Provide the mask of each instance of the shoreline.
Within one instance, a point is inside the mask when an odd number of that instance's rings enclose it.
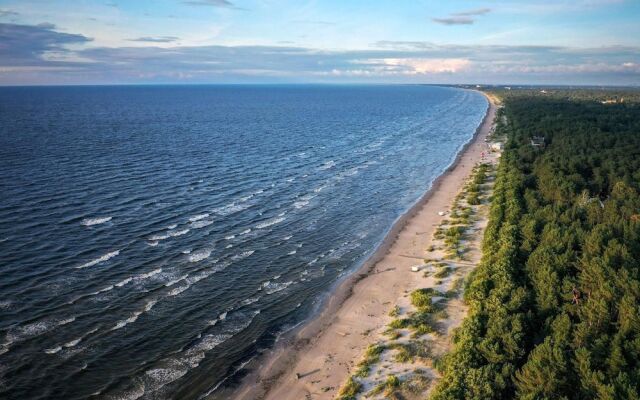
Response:
[[[273,348],[251,361],[255,369],[242,379],[240,386],[228,394],[235,399],[297,399],[312,396],[316,398],[334,398],[338,387],[349,374],[352,364],[357,360],[369,341],[355,335],[361,330],[370,331],[379,326],[380,320],[387,316],[385,305],[396,300],[404,292],[415,285],[416,274],[411,275],[407,266],[396,268],[399,264],[416,264],[411,259],[422,259],[426,254],[412,255],[401,254],[421,247],[414,242],[429,239],[437,221],[444,217],[437,214],[439,210],[448,210],[451,201],[469,173],[483,148],[484,139],[490,132],[497,108],[495,102],[483,92],[479,92],[487,99],[487,111],[472,137],[461,147],[453,161],[432,183],[419,200],[396,220],[376,249],[357,269],[333,286],[319,305],[320,311],[280,338]],[[333,352],[337,348],[341,349],[336,356],[328,356],[338,364],[333,366],[332,371],[321,380],[328,382],[330,389],[317,392],[308,387],[308,383],[319,383],[321,368],[317,368],[322,360],[319,353]],[[362,310],[366,305],[372,305],[370,313],[366,315],[367,323],[357,320],[364,317]],[[403,272],[381,277],[384,272],[399,270]],[[382,291],[376,296],[375,291]],[[450,186],[456,189],[452,192]]]

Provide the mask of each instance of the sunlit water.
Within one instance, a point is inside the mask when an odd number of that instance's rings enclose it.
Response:
[[[61,398],[198,398],[206,394],[260,350],[272,345],[277,335],[310,315],[322,294],[370,254],[392,224],[452,161],[457,151],[470,139],[484,115],[488,103],[479,93],[448,88],[417,86],[203,86],[195,87],[124,87],[2,88],[0,96],[0,397],[14,399]]]

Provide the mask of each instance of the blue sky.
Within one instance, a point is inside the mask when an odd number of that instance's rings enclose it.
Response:
[[[330,83],[459,83],[640,85],[640,0],[475,1],[343,0],[290,1],[282,0],[93,0],[58,1],[54,0],[0,0],[0,84],[221,83],[325,82]]]

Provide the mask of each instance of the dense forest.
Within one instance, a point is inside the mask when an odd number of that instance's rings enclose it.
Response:
[[[505,135],[507,142],[499,167],[490,213],[490,219],[483,242],[484,258],[468,279],[464,298],[469,307],[468,316],[455,334],[453,350],[437,363],[443,376],[431,394],[431,399],[640,399],[640,91],[538,90],[493,90],[505,105],[499,113],[496,135]]]

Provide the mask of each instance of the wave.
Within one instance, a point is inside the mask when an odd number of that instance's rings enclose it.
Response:
[[[278,224],[286,220],[286,218],[284,217],[278,217],[260,223],[256,225],[256,229],[261,229],[274,225]]]
[[[90,293],[89,295],[92,296],[98,295],[98,294],[110,291],[114,289],[114,285],[109,285],[111,286],[108,286],[95,292]]]
[[[323,165],[319,167],[318,170],[327,170],[333,168],[336,164],[337,163],[333,160],[329,160],[322,164]]]
[[[297,250],[294,250],[287,253],[289,255],[295,255],[297,252]]]
[[[53,348],[46,349],[43,351],[47,354],[54,354],[59,352],[62,348],[61,346],[57,346]]]
[[[190,253],[189,257],[188,258],[190,262],[198,262],[203,260],[209,258],[213,250],[209,249],[202,249]]]
[[[181,236],[186,234],[191,230],[187,228],[186,229],[178,230],[172,230],[168,231],[164,234],[160,234],[154,235],[148,238],[148,241],[153,242],[155,242],[168,239],[172,237],[176,237]]]
[[[225,237],[225,240],[231,240],[235,238],[235,235],[231,234],[233,235],[229,235]]]
[[[176,284],[177,283],[182,281],[188,277],[188,274],[186,274],[176,279],[170,281],[164,284],[165,287],[170,287]]]
[[[157,300],[149,300],[145,305],[143,309],[132,313],[130,317],[124,320],[118,321],[115,326],[111,329],[112,331],[120,329],[131,323],[135,322],[139,317],[141,315],[146,312],[150,311],[157,302]]]
[[[294,283],[293,281],[284,282],[278,283],[274,283],[269,281],[265,281],[261,286],[261,290],[264,290],[267,295],[282,291]]]
[[[248,298],[240,302],[240,305],[243,306],[249,305],[254,303],[260,300],[260,297],[251,297],[253,298]]]
[[[81,221],[82,225],[86,226],[90,226],[102,224],[108,222],[112,220],[112,219],[113,218],[110,216],[106,217],[86,218]]]
[[[199,229],[210,225],[214,223],[213,222],[212,220],[198,220],[200,221],[192,222],[190,225],[191,227],[195,229]]]
[[[195,222],[209,217],[210,214],[209,213],[206,213],[197,215],[194,216],[189,218],[190,223],[191,222]]]
[[[251,207],[253,205],[250,203],[246,203],[236,204],[235,202],[230,204],[213,209],[212,212],[222,216],[228,216],[228,215],[243,211]]]
[[[116,287],[121,287],[127,284],[133,280],[133,277],[129,277],[115,284]]]
[[[3,345],[6,347],[13,343],[24,341],[41,335],[49,332],[61,326],[66,325],[75,321],[76,316],[60,319],[51,319],[29,323],[25,325],[12,328],[6,333],[6,338],[7,342]]]
[[[77,269],[81,269],[91,267],[104,262],[120,254],[120,250],[115,250],[117,251],[110,252],[98,258],[84,264],[74,267]]]
[[[240,235],[245,235],[251,232],[251,228],[250,228],[248,229],[247,229],[241,232]]]
[[[254,250],[249,250],[236,255],[235,255],[231,257],[231,260],[236,261],[243,259],[250,256],[251,255],[256,251]]]

